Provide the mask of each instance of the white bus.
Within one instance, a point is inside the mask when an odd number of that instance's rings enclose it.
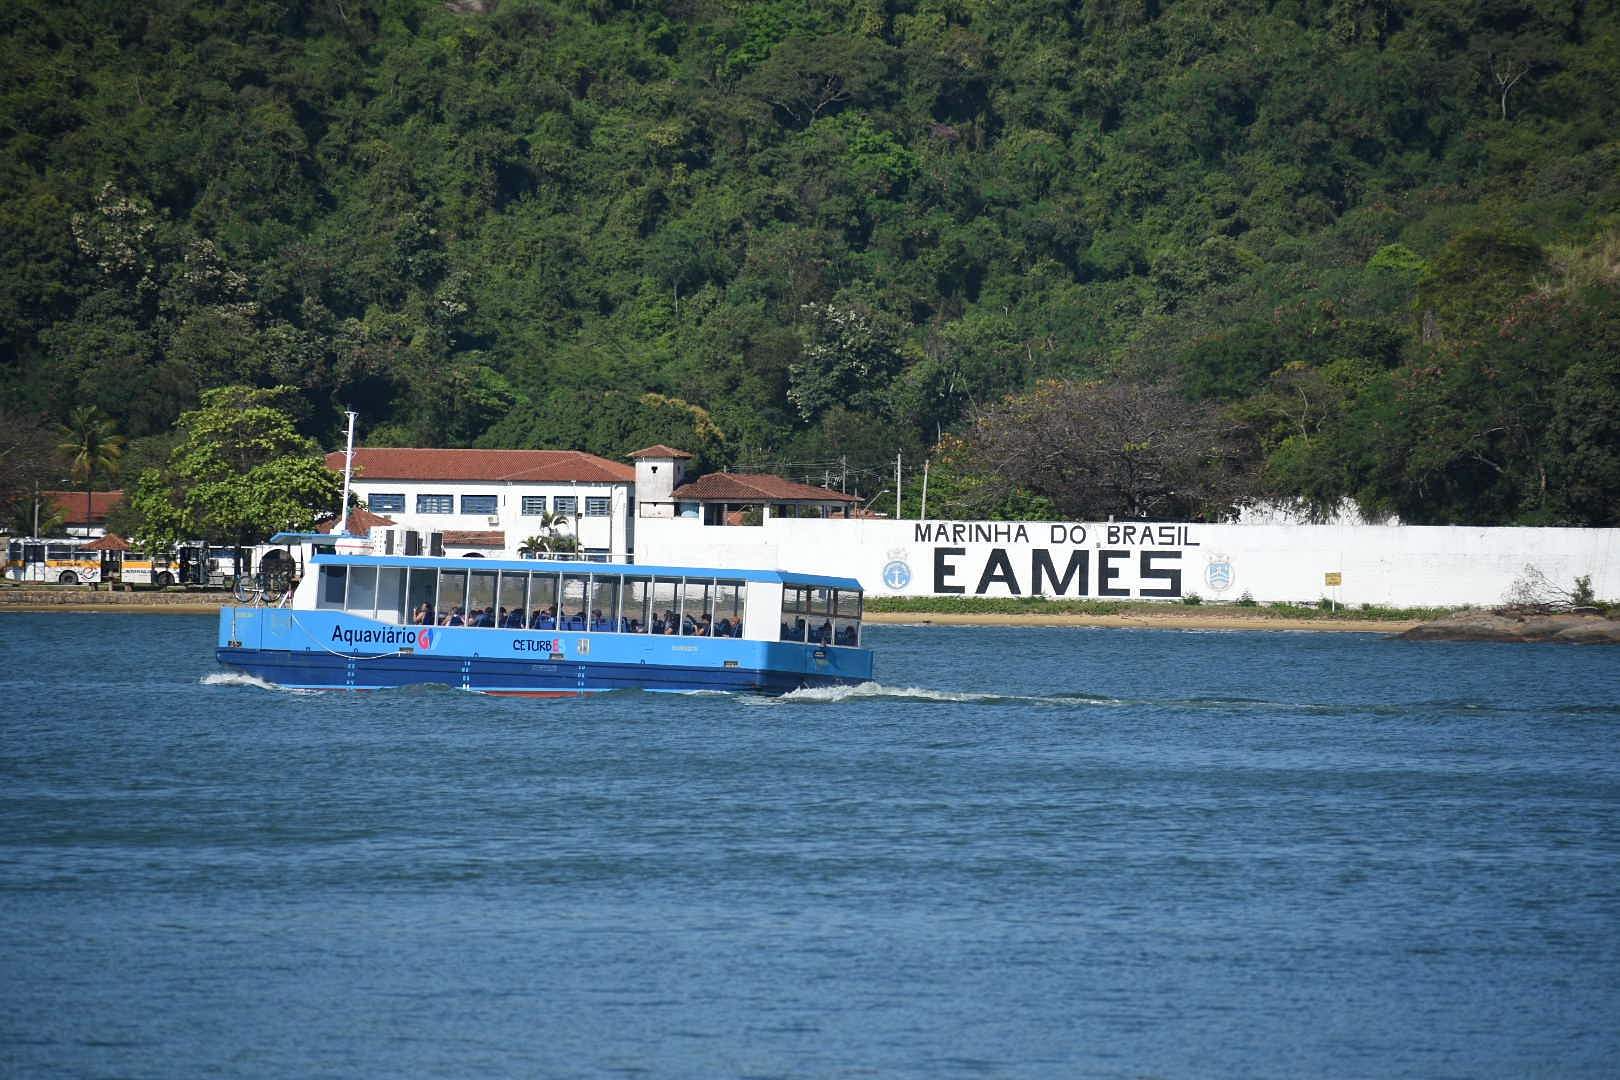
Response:
[[[163,587],[180,583],[180,571],[178,557],[173,549],[160,549],[138,550],[133,549],[123,553],[120,579],[123,584]]]
[[[82,550],[92,540],[81,537],[66,537],[48,538],[22,537],[8,540],[4,573],[8,580],[69,585],[96,583],[103,579],[102,553]]]

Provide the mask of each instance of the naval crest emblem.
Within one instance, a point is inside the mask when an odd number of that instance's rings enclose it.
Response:
[[[908,553],[906,549],[895,549],[887,552],[887,560],[882,571],[882,581],[887,588],[898,591],[908,586],[913,575],[907,559]]]

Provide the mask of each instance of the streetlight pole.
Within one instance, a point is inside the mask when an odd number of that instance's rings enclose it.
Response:
[[[902,478],[902,452],[897,452],[896,471],[896,505],[895,520],[901,520],[901,500],[902,492],[901,488]]]
[[[347,411],[347,437],[340,518],[336,533],[340,535],[347,535],[348,500],[351,486],[352,464],[356,412]]]

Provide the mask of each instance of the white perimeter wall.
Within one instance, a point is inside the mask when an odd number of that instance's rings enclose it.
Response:
[[[1328,596],[1348,605],[1449,606],[1497,604],[1529,565],[1565,589],[1580,575],[1589,575],[1598,598],[1620,599],[1620,530],[1387,526],[1339,526],[871,521],[832,519],[773,519],[760,526],[706,526],[688,519],[636,521],[638,563],[784,569],[857,578],[871,595],[1056,595],[1102,599],[1173,598],[1195,593],[1207,600],[1235,601],[1246,593],[1258,602],[1311,601]],[[1325,585],[1327,573],[1339,573],[1342,585]]]

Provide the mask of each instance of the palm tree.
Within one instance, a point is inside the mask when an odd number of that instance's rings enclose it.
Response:
[[[70,457],[73,478],[84,482],[86,493],[86,522],[90,519],[94,484],[98,475],[107,478],[117,476],[125,439],[118,435],[115,422],[94,405],[76,407],[60,433],[63,440],[57,449]]]
[[[544,532],[525,539],[518,549],[520,555],[531,558],[543,553],[565,553],[577,551],[578,546],[576,538],[564,534],[560,531],[570,520],[568,516],[554,511],[549,511],[541,514],[536,522]]]

